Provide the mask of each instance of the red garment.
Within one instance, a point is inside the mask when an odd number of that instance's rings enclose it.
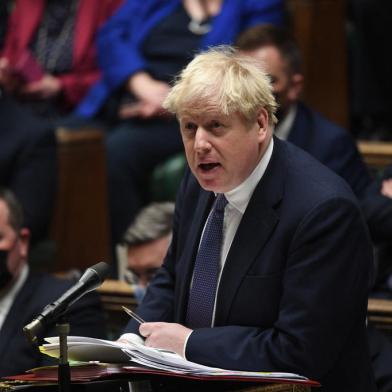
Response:
[[[76,105],[84,96],[89,87],[99,78],[100,74],[97,63],[96,50],[96,33],[99,28],[113,13],[122,2],[122,0],[79,0],[76,16],[74,38],[72,66],[72,71],[62,74],[56,76],[62,81],[63,91],[64,103],[68,108]],[[14,10],[10,16],[8,29],[3,49],[2,56],[7,57],[13,66],[16,60],[29,46],[39,25],[44,13],[46,0],[16,0]]]

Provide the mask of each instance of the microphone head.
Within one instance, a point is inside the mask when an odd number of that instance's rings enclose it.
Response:
[[[109,264],[105,262],[100,262],[95,265],[89,268],[92,269],[96,272],[99,277],[101,281],[102,284],[109,274],[110,268]]]
[[[83,283],[87,287],[89,291],[93,290],[101,285],[108,275],[110,270],[110,266],[104,262],[100,262],[93,266],[88,268],[84,273],[78,282]]]

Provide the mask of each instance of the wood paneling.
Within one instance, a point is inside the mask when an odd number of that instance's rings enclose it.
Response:
[[[345,9],[346,5],[344,0],[286,0],[292,30],[303,54],[305,81],[304,100],[314,108],[331,120],[345,127],[348,125],[348,93],[347,70],[347,55],[345,25],[346,14]]]

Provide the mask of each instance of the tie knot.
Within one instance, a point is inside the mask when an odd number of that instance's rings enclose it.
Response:
[[[228,202],[224,194],[222,193],[223,194],[218,194],[217,198],[216,196],[215,206],[215,210],[219,211],[220,212],[224,211],[225,208]]]

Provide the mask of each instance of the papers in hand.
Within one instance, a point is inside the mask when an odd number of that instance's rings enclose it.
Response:
[[[110,363],[121,363],[132,362],[151,369],[191,375],[229,376],[253,379],[261,378],[268,379],[307,380],[307,378],[293,373],[275,372],[258,372],[236,371],[210,367],[188,361],[179,355],[175,353],[145,346],[144,341],[140,336],[133,334],[123,334],[120,341],[112,341],[76,336],[68,336],[68,356],[70,360],[81,361],[96,361]],[[57,336],[44,339],[49,343],[40,347],[41,352],[47,355],[58,358],[59,356],[59,340]]]

